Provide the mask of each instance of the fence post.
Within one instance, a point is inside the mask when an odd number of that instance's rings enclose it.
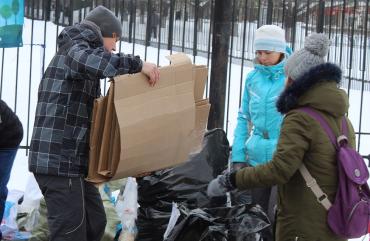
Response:
[[[316,31],[319,33],[323,33],[324,31],[324,22],[325,6],[325,2],[324,0],[320,0],[318,10],[317,18],[317,22]]]
[[[148,0],[147,10],[147,14],[146,31],[146,46],[150,46],[151,32],[151,22],[152,8],[152,4],[151,0]]]
[[[207,129],[219,128],[223,128],[224,124],[226,87],[228,63],[229,43],[231,32],[232,2],[233,1],[217,0],[215,2],[214,19],[212,43],[212,59],[210,79],[210,99],[211,107]]]
[[[199,7],[200,3],[199,0],[195,0],[194,18],[194,31],[193,48],[193,56],[196,56],[197,54],[197,48],[198,34],[198,30],[199,12]]]
[[[169,21],[169,25],[168,42],[168,50],[172,50],[173,40],[173,33],[174,23],[175,19],[174,18],[175,0],[170,0],[170,8]]]
[[[263,22],[261,25],[261,19],[262,21],[261,16],[261,0],[258,0],[258,13],[257,17],[258,15],[257,20],[257,28],[259,28],[262,24],[263,26]]]
[[[74,0],[70,0],[69,3],[70,4],[69,7],[69,11],[68,22],[69,26],[72,26],[73,24],[74,18],[73,14],[74,16]]]
[[[45,10],[45,21],[50,21],[50,19],[51,5],[50,1],[44,1],[45,5],[44,12]]]
[[[134,11],[134,1],[132,0],[130,2],[130,12],[129,29],[129,43],[133,42],[132,41],[133,31],[133,24],[135,20],[136,22],[136,11]],[[135,3],[136,5],[136,0]]]
[[[273,8],[273,0],[268,0],[267,13],[267,15],[266,24],[272,24]]]

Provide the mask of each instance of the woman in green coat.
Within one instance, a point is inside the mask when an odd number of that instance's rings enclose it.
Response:
[[[324,34],[312,34],[306,38],[304,49],[296,52],[288,59],[285,69],[287,78],[286,86],[277,103],[278,110],[285,115],[276,151],[271,162],[255,167],[248,167],[235,172],[219,176],[208,185],[208,196],[219,196],[234,188],[243,189],[278,185],[278,205],[276,225],[276,241],[344,241],[332,232],[327,224],[327,211],[317,200],[310,188],[306,184],[299,170],[300,166],[304,163],[330,201],[334,201],[338,183],[336,152],[326,133],[319,123],[308,114],[296,109],[307,106],[313,108],[324,117],[338,137],[340,135],[341,119],[348,111],[348,98],[345,92],[338,87],[341,80],[341,71],[339,67],[330,63],[325,63],[324,58],[328,51],[330,41]],[[350,123],[349,130],[350,134],[348,138],[351,146],[355,147],[355,137],[353,128]]]

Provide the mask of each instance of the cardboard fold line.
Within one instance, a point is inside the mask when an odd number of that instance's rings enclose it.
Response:
[[[91,131],[90,148],[90,162],[88,180],[98,182],[102,180],[117,179],[166,168],[180,164],[187,160],[189,153],[199,150],[201,145],[207,122],[210,105],[208,100],[203,100],[205,85],[208,73],[208,69],[204,66],[197,66],[192,64],[190,59],[182,52],[169,57],[172,65],[161,68],[160,80],[155,87],[149,87],[147,77],[140,73],[136,74],[117,76],[111,84],[108,94],[97,108],[94,103],[93,124]]]

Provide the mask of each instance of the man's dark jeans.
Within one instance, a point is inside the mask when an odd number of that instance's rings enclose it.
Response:
[[[51,241],[100,241],[104,233],[106,222],[106,217],[101,197],[97,188],[91,183],[85,181],[83,177],[63,177],[35,174],[35,177],[44,196],[47,208],[47,215]]]
[[[17,148],[13,148],[9,149],[0,149],[0,215],[1,219],[2,219],[4,212],[5,204],[8,192],[7,185],[7,184],[9,180],[11,171],[17,151]],[[0,232],[0,240],[1,238],[1,230]]]

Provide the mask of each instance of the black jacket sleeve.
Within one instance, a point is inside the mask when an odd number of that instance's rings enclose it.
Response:
[[[8,106],[4,101],[0,100],[0,148],[14,148],[18,147],[23,138],[23,128],[21,123],[17,116]]]

